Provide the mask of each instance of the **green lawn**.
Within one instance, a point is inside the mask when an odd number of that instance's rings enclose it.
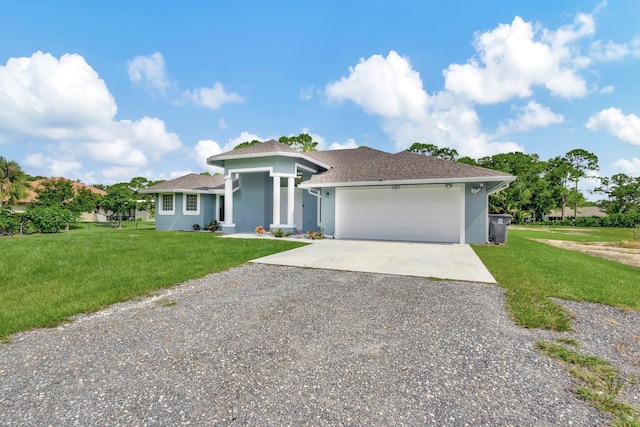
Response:
[[[549,246],[529,239],[536,238],[587,241],[618,241],[636,239],[636,230],[599,228],[587,229],[557,228],[547,232],[537,226],[521,230],[509,229],[508,243],[500,246],[480,245],[472,247],[499,283],[506,289],[507,302],[514,320],[524,327],[549,329],[563,331],[571,329],[570,318],[562,308],[552,301],[550,297],[572,300],[593,302],[636,310],[640,310],[640,270],[632,267],[591,256]]]
[[[224,239],[207,232],[171,232],[153,231],[150,224],[125,223],[126,229],[115,229],[108,225],[84,224],[74,226],[71,231],[59,234],[4,237],[0,239],[0,339],[6,339],[10,334],[35,327],[52,326],[75,314],[94,311],[116,302],[129,299],[194,278],[233,267],[252,259],[300,246],[301,242],[270,239]]]

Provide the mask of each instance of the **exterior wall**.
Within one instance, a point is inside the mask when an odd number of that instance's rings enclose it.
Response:
[[[174,193],[174,215],[167,215],[161,214],[158,208],[156,210],[156,230],[192,230],[193,224],[198,224],[202,227],[206,226],[215,218],[216,198],[215,194],[200,194],[199,203],[200,212],[196,215],[184,215],[183,210],[184,194],[180,193]],[[156,195],[156,208],[160,205],[160,195]]]
[[[321,211],[320,228],[324,229],[324,234],[332,236],[335,234],[335,201],[336,195],[335,188],[331,187],[332,188],[321,188]]]
[[[267,230],[272,219],[273,205],[272,199],[273,189],[273,181],[266,172],[257,172],[253,173],[240,173],[239,189],[234,192],[233,209],[233,220],[236,225],[236,232],[253,232],[257,226],[262,225]]]
[[[319,198],[310,194],[306,189],[302,189],[302,202],[303,210],[302,219],[302,224],[297,224],[299,230],[300,230],[304,233],[311,229],[315,231],[320,231],[320,227],[318,224],[318,208]]]
[[[465,243],[470,244],[483,244],[487,242],[487,227],[488,221],[486,184],[483,183],[483,187],[475,194],[472,193],[471,188],[475,191],[480,185],[480,183],[465,183]]]

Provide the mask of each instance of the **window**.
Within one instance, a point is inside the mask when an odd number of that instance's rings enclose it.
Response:
[[[174,206],[174,194],[161,194],[160,197],[158,214],[163,215],[172,215],[175,213]]]
[[[198,199],[197,195],[189,194],[187,194],[186,197],[185,206],[185,210],[194,212],[198,210]]]
[[[183,215],[199,215],[200,211],[200,202],[199,204],[200,194],[184,194],[183,201]]]

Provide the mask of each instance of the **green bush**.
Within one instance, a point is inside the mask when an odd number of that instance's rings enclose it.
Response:
[[[35,206],[30,208],[29,208],[25,214],[25,220],[28,221],[36,232],[45,233],[57,233],[65,229],[71,224],[76,222],[79,217],[78,214],[60,207],[52,206]]]
[[[10,208],[6,207],[2,207],[0,210],[0,235],[10,235],[18,233],[20,230],[20,215],[13,212]]]
[[[628,228],[640,227],[640,214],[636,213],[631,213],[629,214],[614,214],[604,217],[589,217],[567,218],[563,220],[548,221],[544,221],[543,224],[548,225],[571,226],[582,227],[605,227]]]

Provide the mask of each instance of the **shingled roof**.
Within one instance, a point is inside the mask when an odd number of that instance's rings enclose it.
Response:
[[[261,143],[252,145],[238,149],[212,156],[207,159],[207,164],[218,166],[223,166],[225,160],[266,156],[270,154],[277,155],[300,158],[316,164],[326,170],[330,167],[321,161],[309,156],[310,153],[296,151],[290,147],[274,140],[270,140]]]
[[[393,154],[367,148],[351,149],[312,153],[311,156],[324,156],[327,163],[333,166],[329,171],[315,175],[300,186],[307,187],[330,184],[367,183],[386,181],[455,181],[477,179],[493,181],[513,180],[513,175],[484,168],[405,151]]]
[[[169,181],[167,181],[157,184],[140,191],[142,193],[155,193],[173,191],[185,191],[206,192],[210,192],[214,190],[224,190],[224,175],[209,176],[192,173]],[[233,184],[234,188],[238,187],[238,181],[234,179]]]

